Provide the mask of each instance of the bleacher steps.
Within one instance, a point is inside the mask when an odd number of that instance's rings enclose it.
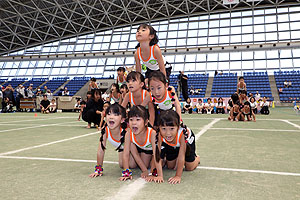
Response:
[[[212,86],[213,84],[214,77],[209,77],[208,79],[206,91],[205,96],[205,98],[211,97]]]
[[[273,97],[275,102],[280,102],[279,93],[278,95],[278,90],[275,79],[274,75],[269,75],[269,79],[272,95]]]
[[[87,81],[83,87],[80,87],[82,88],[78,90],[74,96],[81,96],[82,99],[85,99],[86,97],[86,96],[88,89],[90,81]]]
[[[67,81],[56,89],[53,93],[54,96],[62,87],[66,87],[64,86],[69,83],[71,80],[67,80]]]

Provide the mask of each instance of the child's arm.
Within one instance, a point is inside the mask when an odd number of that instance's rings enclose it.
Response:
[[[154,47],[154,57],[157,59],[160,71],[166,76],[166,72],[165,65],[162,55],[160,48],[156,45]]]
[[[158,136],[157,147],[156,147],[155,143],[154,146],[155,148],[153,148],[153,156],[154,154],[153,158],[155,162],[155,166],[157,170],[157,177],[155,177],[153,181],[157,183],[161,183],[164,182],[163,176],[162,163],[162,158],[161,160],[160,156],[161,142],[162,144],[161,138],[159,133]],[[153,140],[154,142],[155,140],[155,135],[154,138],[151,136],[151,144]],[[156,148],[157,148],[158,148],[159,152],[159,153],[160,154],[156,155]],[[156,157],[157,155],[159,160],[159,162],[156,161]]]
[[[177,168],[175,176],[168,179],[168,182],[171,184],[176,184],[181,182],[181,178],[183,171],[185,160],[186,145],[184,135],[182,135],[180,139],[180,148],[177,160]]]
[[[256,117],[253,111],[254,110],[251,110],[253,118],[253,121],[256,122]]]
[[[148,172],[147,165],[146,167],[138,152],[135,144],[133,143],[131,143],[130,146],[130,150],[131,154],[136,162],[137,164],[140,168],[142,172],[141,176],[142,178],[146,178],[148,176]]]
[[[124,98],[121,105],[123,107],[126,109],[127,107],[127,105],[129,101],[129,93],[127,93]]]
[[[151,100],[148,104],[149,118],[149,123],[153,126],[154,125],[155,115],[155,111],[154,106],[152,101]]]
[[[101,119],[99,127],[99,131],[103,125],[105,115],[104,117],[105,113],[105,111],[103,110],[101,115]]]
[[[129,168],[130,151],[131,142],[130,137],[130,135],[129,128],[125,136],[124,146],[123,155],[123,159],[122,159],[124,171],[123,169],[122,173],[122,177],[119,178],[120,181],[126,181],[128,179],[132,179],[132,173],[130,169]]]
[[[134,55],[136,67],[136,70],[137,72],[141,72],[141,67],[140,60],[138,56],[137,51],[136,51]]]
[[[103,174],[103,163],[105,151],[106,150],[102,149],[101,142],[99,142],[99,144],[97,152],[97,165],[95,167],[95,172],[89,175],[89,177],[90,177],[94,178],[92,177],[102,176]],[[103,139],[102,143],[105,148],[106,146],[106,132],[103,136]]]

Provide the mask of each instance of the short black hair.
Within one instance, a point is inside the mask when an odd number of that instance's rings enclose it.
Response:
[[[116,70],[118,71],[122,71],[125,72],[125,68],[124,67],[120,67]]]
[[[244,79],[244,77],[242,76],[238,78],[240,79],[238,80]]]

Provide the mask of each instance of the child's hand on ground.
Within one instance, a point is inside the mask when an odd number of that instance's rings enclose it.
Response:
[[[145,178],[148,177],[148,171],[144,171],[143,173],[142,171],[141,178]]]
[[[104,175],[103,174],[99,174],[96,172],[93,173],[88,176],[92,178],[94,178],[100,176]]]
[[[163,183],[164,181],[162,176],[156,176],[158,177],[154,177],[153,181],[156,183]]]
[[[125,181],[129,179],[130,180],[132,180],[132,176],[128,176],[130,177],[120,177],[119,180],[121,181]]]
[[[150,182],[154,181],[155,177],[155,176],[150,175],[146,177],[145,180],[146,182]]]
[[[175,176],[170,178],[169,178],[168,182],[171,184],[176,184],[181,182],[181,177]]]

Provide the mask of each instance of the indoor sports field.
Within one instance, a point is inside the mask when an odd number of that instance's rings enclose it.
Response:
[[[0,114],[0,178],[0,199],[138,199],[277,199],[300,199],[300,117],[290,108],[274,108],[269,116],[257,115],[257,122],[227,122],[227,115],[201,115],[195,114],[183,116],[184,121],[196,134],[197,153],[201,156],[201,165],[195,170],[191,172],[183,172],[182,183],[177,185],[148,183],[139,178],[140,170],[134,170],[134,180],[123,182],[118,181],[121,171],[117,163],[117,153],[109,143],[105,157],[104,176],[92,179],[87,176],[93,172],[94,168],[99,137],[99,133],[95,128],[85,129],[86,123],[77,121],[78,113],[59,113],[46,115],[29,113]],[[164,175],[165,181],[176,172],[164,169]]]

